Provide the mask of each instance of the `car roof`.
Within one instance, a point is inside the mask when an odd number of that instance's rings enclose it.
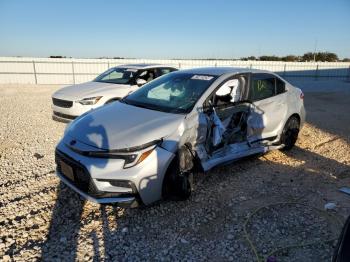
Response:
[[[185,73],[198,74],[202,74],[220,76],[225,74],[244,73],[272,73],[272,72],[256,69],[245,68],[237,67],[200,67],[202,68],[197,68],[187,69],[179,71],[180,72]]]
[[[160,64],[144,63],[140,63],[138,64],[128,64],[116,66],[118,67],[127,68],[139,69],[156,68],[161,67],[172,68],[176,68],[171,66]]]

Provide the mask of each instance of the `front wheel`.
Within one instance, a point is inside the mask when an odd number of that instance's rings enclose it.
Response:
[[[282,149],[282,150],[286,151],[292,149],[295,144],[297,140],[300,128],[300,123],[298,118],[294,116],[290,117],[285,125],[281,135],[280,143],[285,145],[284,146]]]
[[[164,199],[179,200],[185,200],[189,198],[192,192],[193,188],[193,172],[185,172],[181,173],[179,167],[177,159],[175,159],[169,166],[164,178],[162,194]]]

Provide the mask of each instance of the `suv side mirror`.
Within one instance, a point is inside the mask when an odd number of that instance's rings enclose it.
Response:
[[[136,81],[136,83],[139,87],[147,83],[147,81],[141,78],[138,78]]]

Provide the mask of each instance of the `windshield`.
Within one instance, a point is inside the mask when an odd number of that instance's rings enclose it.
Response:
[[[207,75],[201,75],[177,72],[165,75],[145,85],[141,88],[123,99],[122,102],[136,106],[164,112],[177,113],[186,113],[190,112],[195,104],[204,92],[213,82],[216,78],[215,76]]]
[[[115,67],[117,68],[112,68],[106,71],[97,77],[94,81],[95,82],[101,82],[119,84],[129,84],[133,78],[134,78],[137,73],[137,69],[129,68],[125,68]]]

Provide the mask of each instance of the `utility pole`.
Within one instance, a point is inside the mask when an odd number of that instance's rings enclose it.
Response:
[[[317,38],[315,38],[314,52],[314,62],[316,62],[316,57],[317,43]]]

